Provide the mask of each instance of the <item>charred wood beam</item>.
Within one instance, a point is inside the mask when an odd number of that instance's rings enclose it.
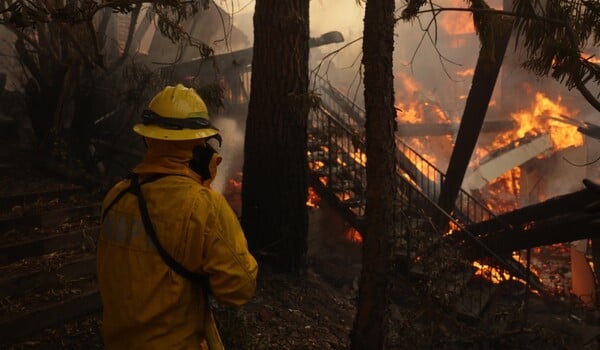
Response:
[[[510,38],[513,21],[497,17],[493,34],[493,42],[482,47],[475,69],[472,83],[466,103],[455,145],[450,160],[445,179],[442,186],[438,203],[447,213],[452,211],[470,160],[478,139],[499,72]]]
[[[508,227],[517,228],[526,224],[554,217],[565,214],[565,211],[576,212],[584,212],[588,208],[600,203],[600,195],[586,189],[580,191],[552,198],[546,201],[519,209],[505,214],[499,215],[493,219],[467,226],[466,229],[470,232],[479,235],[489,234],[506,229]]]
[[[405,123],[399,123],[398,128],[397,135],[406,137],[427,136],[435,136],[454,135],[458,130],[460,125],[455,123],[439,124],[441,123],[421,123],[417,124]],[[517,125],[516,121],[510,121],[499,120],[495,121],[485,121],[480,132],[502,132],[516,129]]]
[[[600,238],[600,214],[596,213],[570,213],[545,220],[538,221],[526,227],[508,231],[498,231],[481,238],[481,242],[490,247],[498,254],[503,255],[509,255],[514,251],[558,243],[562,243],[591,238],[594,239]],[[477,247],[471,246],[472,255],[476,258],[479,258],[483,251]]]
[[[587,122],[585,127],[581,126],[577,128],[578,131],[587,136],[600,140],[600,126],[594,124],[588,123]]]

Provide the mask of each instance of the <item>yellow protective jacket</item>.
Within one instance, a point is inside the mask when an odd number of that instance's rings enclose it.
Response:
[[[97,246],[97,275],[103,306],[103,335],[106,349],[206,349],[204,329],[209,314],[201,286],[182,277],[169,268],[158,254],[142,223],[136,195],[127,193],[106,214]],[[142,180],[150,174],[165,174],[169,175],[141,186],[155,230],[161,244],[172,257],[188,270],[207,275],[212,294],[220,302],[232,305],[241,305],[250,299],[255,291],[258,265],[248,250],[246,240],[236,216],[222,195],[200,184],[201,179],[186,166],[191,156],[191,148],[151,144],[144,162],[134,170]],[[123,180],[110,190],[103,203],[103,211],[123,189],[129,186],[129,180]]]

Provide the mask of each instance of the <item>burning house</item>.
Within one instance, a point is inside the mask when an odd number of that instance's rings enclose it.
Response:
[[[559,196],[583,190],[583,178],[598,179],[600,167],[596,160],[600,154],[600,144],[594,133],[593,115],[583,98],[552,81],[539,79],[527,73],[520,65],[522,58],[519,52],[508,50],[498,78],[498,84],[490,101],[478,141],[461,187],[496,215],[520,210]],[[475,72],[467,66],[453,72],[456,81],[435,79],[438,84],[433,86],[424,79],[401,72],[397,72],[396,99],[400,139],[421,155],[434,167],[443,172],[448,166],[460,120],[460,101],[464,101],[470,87],[463,82],[469,82]],[[447,61],[465,52],[475,52],[473,45],[474,30],[470,16],[452,16],[453,22],[445,22],[442,14],[438,20],[439,36],[449,41],[439,40],[436,55]],[[590,256],[586,239],[580,243],[579,253],[573,252],[564,256],[563,264],[569,265],[569,258],[579,262],[579,256]],[[562,237],[540,245],[571,241],[566,231]],[[595,235],[587,224],[582,224],[581,230],[589,230],[584,236],[590,238]],[[589,269],[588,264],[576,264],[581,276],[581,269]],[[498,8],[508,4],[490,2]],[[548,217],[539,217],[540,222],[554,215],[547,213]],[[573,280],[574,285],[582,282]]]

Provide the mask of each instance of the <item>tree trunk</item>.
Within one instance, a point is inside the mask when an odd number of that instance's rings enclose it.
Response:
[[[395,120],[393,76],[394,16],[395,4],[393,0],[371,0],[366,2],[363,48],[367,150],[367,200],[366,210],[367,232],[363,247],[362,273],[361,271],[357,314],[351,336],[351,349],[383,349],[385,344],[387,313],[389,302],[386,292],[389,286],[391,242],[395,223],[393,207],[395,180]]]
[[[254,50],[252,66],[251,92],[246,129],[244,156],[242,200],[242,223],[252,251],[260,260],[272,263],[277,269],[290,272],[297,271],[303,263],[307,247],[308,214],[306,206],[308,180],[306,146],[307,142],[308,80],[309,0],[257,0],[254,17]]]
[[[442,185],[439,200],[439,206],[447,212],[452,211],[469,163],[478,139],[499,72],[510,37],[512,25],[512,20],[497,20],[498,25],[494,28],[493,43],[488,43],[494,47],[493,55],[489,54],[490,48],[482,47],[475,69],[471,87],[466,103],[455,145],[449,163],[445,179]]]

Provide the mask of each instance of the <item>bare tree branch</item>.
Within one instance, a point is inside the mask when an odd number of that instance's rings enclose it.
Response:
[[[539,76],[550,76],[570,89],[576,88],[588,103],[600,112],[599,91],[596,97],[586,86],[586,82],[600,83],[600,65],[591,62],[582,56],[582,49],[590,40],[596,43],[600,42],[600,5],[590,1],[566,1],[548,0],[545,7],[541,7],[541,3],[522,0],[514,0],[515,11],[509,11],[492,9],[482,0],[470,0],[471,8],[444,7],[435,7],[430,0],[430,9],[418,10],[427,2],[422,0],[410,0],[398,19],[410,20],[427,13],[432,14],[434,19],[441,13],[449,11],[473,13],[475,25],[481,41],[485,42],[489,32],[490,20],[494,16],[501,15],[515,17],[516,45],[523,39],[523,45],[527,50],[529,58],[523,63],[523,67]],[[430,24],[423,30],[430,31]],[[435,42],[436,35],[431,40]]]

